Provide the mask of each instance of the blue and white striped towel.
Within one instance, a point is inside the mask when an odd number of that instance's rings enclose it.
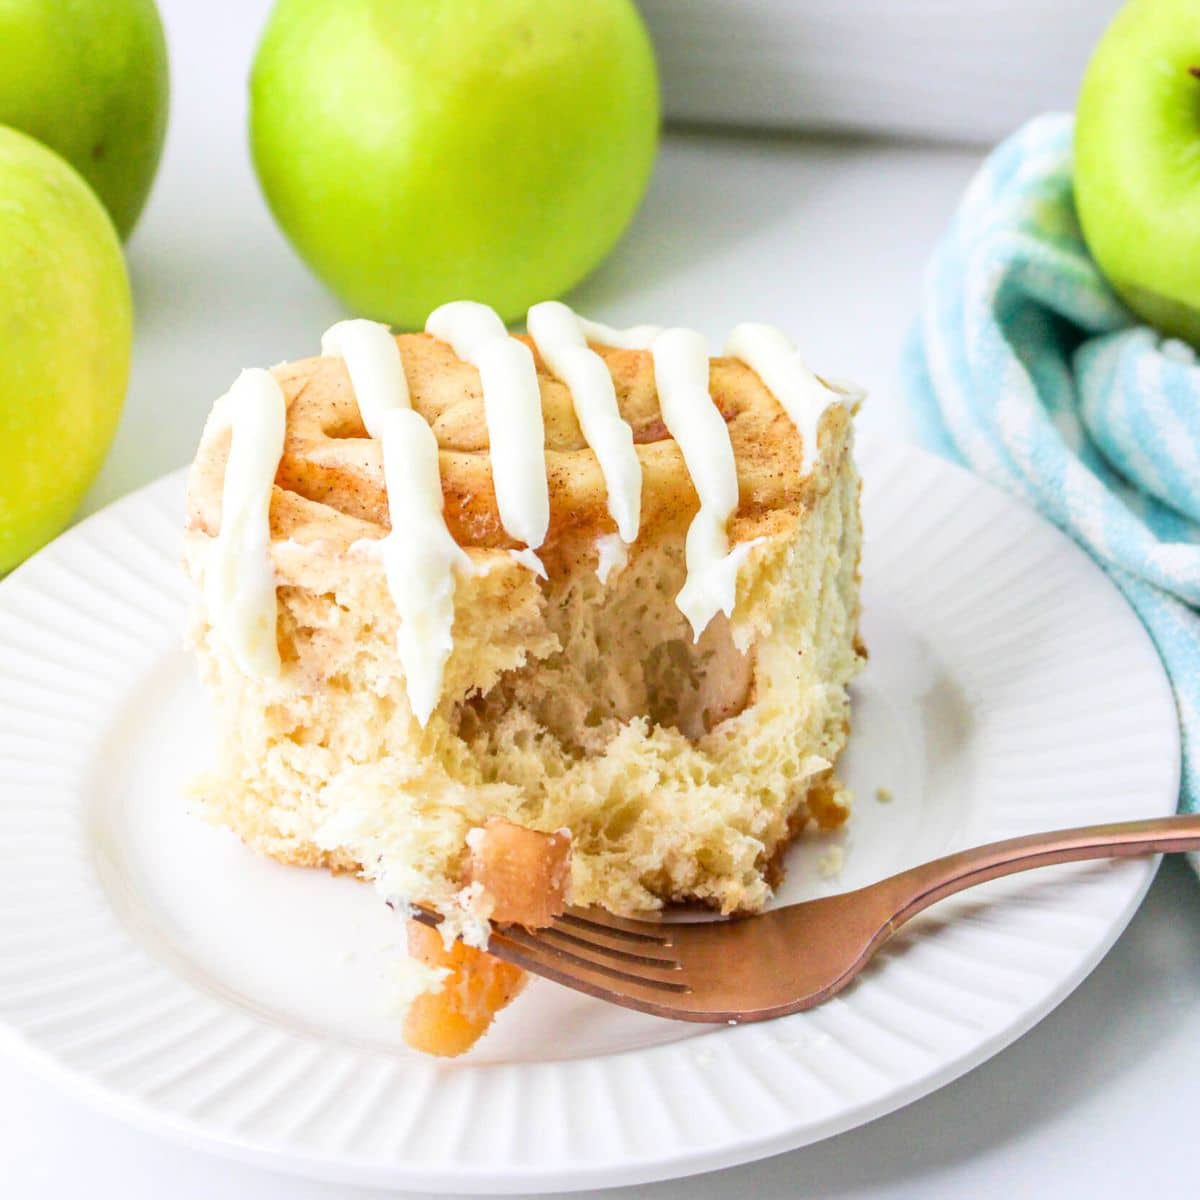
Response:
[[[926,440],[933,448],[1031,503],[1091,552],[1113,577],[1150,631],[1172,680],[1183,736],[1182,809],[1195,812],[1200,798],[1200,390],[1200,365],[1190,348],[1139,324],[1111,290],[1086,251],[1072,201],[1072,117],[1052,114],[1030,122],[996,149],[977,173],[927,271],[918,322],[906,351],[903,382]]]

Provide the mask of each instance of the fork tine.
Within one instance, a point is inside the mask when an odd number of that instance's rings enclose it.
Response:
[[[654,987],[665,981],[653,976],[645,976],[627,968],[648,968],[653,971],[673,972],[682,969],[674,953],[653,954],[653,950],[671,951],[670,943],[627,941],[622,945],[613,945],[581,936],[553,924],[532,932],[519,926],[495,927],[488,943],[491,950],[498,938],[506,937],[521,948],[521,953],[532,953],[534,946],[539,946],[545,954],[557,956],[563,963],[582,968],[591,968],[627,982],[645,982]],[[411,918],[432,928],[440,926],[443,917],[436,910],[416,904],[411,910]],[[600,926],[584,922],[583,926],[601,936],[607,931]]]
[[[407,915],[409,919],[414,920],[431,928],[438,928],[443,918],[441,914],[433,909],[419,904],[411,905]],[[397,909],[396,905],[388,901],[389,908]]]
[[[669,926],[660,921],[640,920],[617,917],[600,908],[569,908],[555,921],[563,925],[569,925],[582,932],[598,933],[635,942],[652,943],[670,945]]]
[[[489,951],[520,966],[572,986],[589,985],[584,990],[610,992],[616,989],[626,993],[635,988],[652,993],[687,993],[690,989],[686,983],[668,977],[680,969],[679,965],[646,967],[635,973],[610,960],[588,958],[560,946],[549,943],[540,933],[533,933],[516,925],[494,931],[489,943]]]
[[[594,960],[607,959],[632,965],[675,970],[678,965],[677,956],[670,944],[634,941],[618,938],[604,937],[601,930],[593,934],[588,926],[588,936],[582,936],[575,926],[566,926],[555,920],[551,925],[536,929],[536,935],[549,944],[562,947],[581,956]]]
[[[569,908],[554,920],[552,927],[560,929],[565,939],[586,938],[590,944],[598,945],[617,953],[625,952],[651,956],[654,947],[669,948],[673,943],[669,925],[660,921],[638,920],[617,917],[599,908]],[[411,918],[431,927],[437,927],[443,918],[434,908],[417,904],[412,906],[408,914]],[[612,944],[626,942],[625,948]]]

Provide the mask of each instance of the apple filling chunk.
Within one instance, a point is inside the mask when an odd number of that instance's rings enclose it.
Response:
[[[440,988],[418,995],[407,1011],[404,1034],[409,1045],[430,1054],[451,1058],[465,1052],[484,1034],[497,1014],[521,991],[527,978],[523,971],[478,948],[456,940],[447,945],[440,932],[416,921],[408,922],[409,956],[442,975]],[[465,874],[466,886],[480,889],[493,923],[537,927],[546,925],[564,910],[569,876],[571,840],[568,832],[543,833],[494,817],[468,837],[470,855]]]

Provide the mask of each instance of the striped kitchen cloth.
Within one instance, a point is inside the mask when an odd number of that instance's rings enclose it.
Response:
[[[1191,348],[1136,322],[1105,281],[1086,250],[1074,209],[1072,181],[1072,117],[1048,114],[1027,124],[992,152],[970,185],[924,279],[919,318],[906,349],[902,381],[927,444],[1032,504],[1092,553],[1121,588],[1153,637],[1172,681],[1183,739],[1182,809],[1196,812],[1200,794],[1200,366]]]

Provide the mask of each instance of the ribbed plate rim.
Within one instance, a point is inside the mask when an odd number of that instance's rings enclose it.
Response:
[[[1095,926],[1078,951],[1062,950],[1052,974],[1005,1022],[862,1100],[846,1102],[816,1119],[795,1118],[754,1130],[739,1129],[723,1098],[736,1095],[760,1105],[762,1094],[813,1082],[813,1073],[780,1052],[786,1022],[716,1032],[704,1040],[715,1061],[699,1069],[694,1043],[682,1042],[597,1058],[420,1073],[426,1101],[463,1092],[474,1106],[491,1109],[500,1088],[522,1089],[567,1096],[574,1081],[602,1087],[608,1111],[588,1115],[616,1134],[621,1150],[604,1163],[586,1157],[472,1162],[469,1114],[459,1114],[460,1144],[445,1146],[438,1155],[352,1153],[347,1149],[318,1152],[297,1136],[268,1137],[202,1118],[188,1117],[101,1079],[37,1043],[25,1024],[5,1014],[6,991],[0,961],[0,1046],[21,1054],[81,1099],[134,1124],[199,1147],[274,1168],[327,1180],[440,1191],[513,1192],[591,1188],[675,1177],[756,1159],[848,1130],[943,1086],[1012,1042],[1066,997],[1109,949],[1141,901],[1157,867],[1157,860],[1139,860],[1057,885],[1049,910],[1076,915]],[[1000,558],[1019,565],[1035,550],[1087,590],[1079,605],[1102,616],[1115,659],[1134,671],[1145,698],[1133,740],[1156,764],[1137,811],[1170,812],[1177,789],[1179,748],[1170,690],[1148,637],[1104,573],[1062,534],[971,475],[918,450],[872,438],[861,451],[870,513],[874,483],[946,511],[944,528],[963,539],[962,554],[969,554],[980,512],[999,514],[1009,533]],[[127,597],[135,621],[150,598],[169,616],[181,612],[187,592],[173,567],[178,537],[166,517],[179,506],[182,472],[173,472],[80,523],[0,583],[0,643],[23,594],[37,596],[30,582],[48,571],[70,571],[77,555],[98,554],[106,539],[142,539],[151,550],[145,574],[123,565],[114,595]],[[698,1098],[716,1111],[701,1145],[686,1135],[661,1094],[642,1100],[676,1129],[647,1151],[632,1150],[627,1122],[616,1107],[670,1076],[695,1085],[699,1074]],[[69,829],[86,843],[86,802],[58,760],[5,754],[5,735],[20,725],[17,701],[4,687],[4,665],[0,658],[0,796],[10,787],[52,788],[56,771],[63,777],[54,794]],[[818,1017],[823,1025],[853,1024],[879,995],[883,972]],[[353,1053],[333,1042],[311,1042],[314,1067],[328,1059],[331,1075],[353,1066]],[[226,1021],[230,1030],[249,1025],[260,1044],[280,1035],[231,1007]],[[164,984],[183,1006],[196,1000],[191,982],[173,975]],[[8,922],[30,919],[0,898],[0,941]],[[166,969],[147,955],[141,975],[156,979]],[[769,1082],[746,1064],[766,1060]],[[460,1087],[449,1082],[462,1070],[475,1073]],[[21,649],[36,662],[37,645]]]

